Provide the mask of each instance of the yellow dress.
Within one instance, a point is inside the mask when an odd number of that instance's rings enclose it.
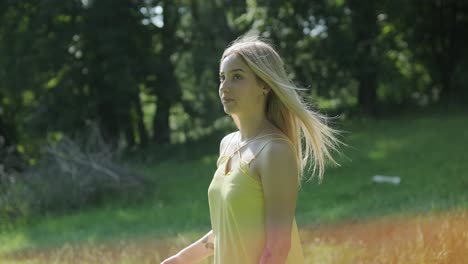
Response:
[[[263,148],[249,161],[245,161],[241,158],[239,152],[239,161],[234,164],[229,172],[225,173],[226,164],[230,156],[220,155],[217,164],[217,169],[208,190],[209,205],[211,222],[214,238],[214,264],[258,264],[265,245],[266,237],[266,232],[264,206],[264,198],[262,184],[251,172],[249,164]],[[302,248],[297,226],[295,219],[293,219],[291,238],[291,246],[286,264],[303,264],[304,260]]]

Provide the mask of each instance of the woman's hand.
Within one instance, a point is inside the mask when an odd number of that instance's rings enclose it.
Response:
[[[187,247],[183,249],[173,256],[164,260],[159,264],[189,264],[198,263],[202,260],[214,254],[213,246],[214,240],[213,232],[211,229],[209,232],[197,241],[193,243]]]
[[[178,255],[174,255],[174,256],[168,258],[162,261],[161,264],[186,264],[182,258]]]
[[[260,262],[259,264],[269,264],[271,259],[271,254],[269,250],[265,248],[261,257]]]

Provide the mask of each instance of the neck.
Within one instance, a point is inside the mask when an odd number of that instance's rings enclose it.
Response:
[[[269,122],[265,114],[260,114],[258,115],[251,115],[243,117],[244,116],[233,116],[233,120],[234,119],[239,129],[241,140],[243,142],[257,136],[264,130],[269,126]]]

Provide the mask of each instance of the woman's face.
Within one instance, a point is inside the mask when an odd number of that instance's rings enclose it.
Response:
[[[254,111],[261,111],[261,107],[263,107],[262,100],[264,100],[263,87],[254,74],[238,54],[233,54],[228,56],[221,62],[220,69],[220,78],[219,95],[225,111],[228,115],[237,114],[248,114]]]

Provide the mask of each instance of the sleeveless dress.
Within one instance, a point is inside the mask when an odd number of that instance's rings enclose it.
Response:
[[[225,155],[221,154],[217,162],[217,169],[208,190],[208,196],[211,222],[214,238],[214,264],[259,264],[266,240],[266,234],[264,197],[262,183],[255,177],[250,169],[250,163],[262,150],[267,144],[273,140],[285,140],[292,143],[283,137],[270,139],[264,144],[250,160],[246,161],[241,158],[240,151],[235,151],[230,155]],[[291,232],[291,247],[287,259],[286,264],[303,264],[304,262],[302,247],[295,218],[294,217]],[[224,173],[229,159],[237,152],[239,156],[238,162],[232,163],[229,173]]]

